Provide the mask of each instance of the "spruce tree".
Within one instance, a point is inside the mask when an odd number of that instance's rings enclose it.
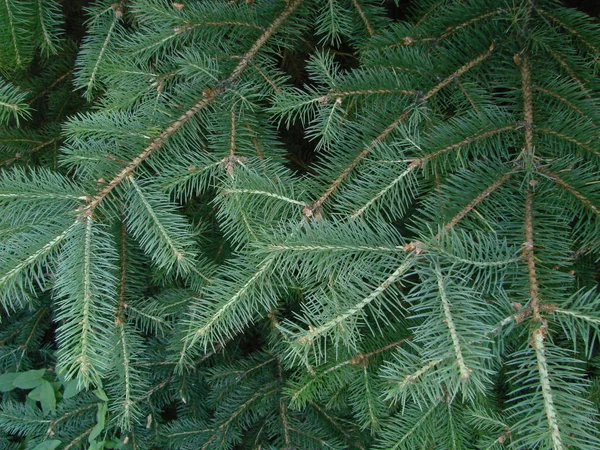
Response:
[[[4,0],[0,5],[0,369],[0,449],[409,449],[600,449],[599,417],[600,395],[598,260],[600,256],[600,25],[590,17],[555,0],[423,0],[407,9],[379,0],[134,0],[110,1]]]

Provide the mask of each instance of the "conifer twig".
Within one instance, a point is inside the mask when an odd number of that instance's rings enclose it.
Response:
[[[281,388],[278,387],[266,392],[259,391],[236,409],[226,421],[217,427],[215,431],[221,431],[224,429],[251,404],[260,398],[269,396],[276,392]],[[215,432],[212,437],[204,444],[201,450],[207,449],[217,436]]]
[[[382,347],[366,353],[358,353],[350,360],[349,364],[351,365],[364,364],[371,357],[391,349],[396,347],[411,339],[411,337],[407,337],[402,339],[398,341],[393,342]]]
[[[42,142],[38,141],[31,141],[39,144],[24,153],[17,153],[12,157],[2,161],[0,161],[0,166],[7,165],[28,155],[30,155],[58,141],[62,140],[62,136],[58,136],[50,139],[47,141]]]
[[[539,291],[539,284],[536,269],[534,250],[533,206],[533,194],[532,190],[528,188],[526,193],[525,212],[525,241],[523,245],[522,254],[525,259],[527,267],[530,301],[530,306],[535,320],[543,325],[544,322],[541,313]]]
[[[422,101],[427,101],[443,88],[445,87],[459,77],[481,63],[485,60],[490,57],[494,50],[495,46],[493,41],[486,52],[480,55],[462,66],[431,89],[422,97]]]
[[[76,445],[87,436],[92,432],[96,425],[93,425],[87,429],[70,442],[67,446],[64,447],[64,450],[68,450],[75,446]]]
[[[547,48],[547,50],[550,54],[564,69],[569,75],[579,86],[582,91],[587,91],[587,87],[581,79],[563,58],[555,51],[551,48]],[[587,96],[589,97],[589,93]]]
[[[359,313],[371,303],[377,299],[381,295],[403,275],[409,270],[413,263],[413,259],[409,257],[400,265],[386,278],[384,282],[379,285],[366,297],[349,309],[323,324],[315,328],[311,327],[303,333],[298,339],[298,343],[303,344],[312,344],[313,340],[319,337],[349,318]]]
[[[535,10],[541,15],[545,17],[559,25],[559,26],[575,36],[594,53],[594,57],[597,59],[600,53],[600,49],[595,46],[586,39],[575,29],[569,26],[546,10],[542,8],[537,5],[534,5]]]
[[[144,150],[116,175],[93,197],[81,211],[82,216],[90,215],[101,202],[127,177],[134,171],[153,153],[164,145],[169,137],[175,133],[197,113],[210,105],[217,97],[228,89],[229,85],[238,79],[259,51],[286,19],[290,16],[303,0],[292,0],[284,10],[255,42],[226,79],[216,87],[212,89],[206,89],[203,93],[203,97],[190,109],[184,113],[153,140]]]
[[[535,255],[533,212],[533,192],[530,181],[527,187],[525,202],[525,216],[524,220],[525,236],[525,241],[523,245],[522,254],[526,262],[530,298],[529,307],[532,313],[532,317],[537,326],[533,329],[531,344],[535,350],[538,371],[547,421],[554,450],[560,450],[564,448],[561,434],[558,424],[556,411],[549,374],[546,353],[545,337],[548,325],[541,312],[543,308],[540,297],[539,282],[536,268]],[[529,63],[527,54],[521,60],[521,77],[524,107],[525,133],[524,138],[525,146],[523,154],[527,168],[532,171],[534,167],[533,114],[533,101]]]
[[[346,429],[333,418],[328,415],[326,411],[317,404],[309,400],[308,403],[310,404],[326,418],[336,429],[342,433],[347,441],[352,440],[352,436],[346,431]],[[364,450],[364,447],[358,442],[352,441],[352,444],[360,450]]]
[[[438,290],[442,304],[445,319],[444,321],[449,331],[454,350],[455,355],[460,374],[461,381],[466,382],[469,378],[472,370],[468,368],[464,359],[462,348],[456,327],[454,323],[453,315],[450,308],[451,305],[447,295],[444,280],[439,265],[436,264],[436,274]]]
[[[373,37],[375,33],[365,13],[358,2],[358,0],[352,0],[353,4],[362,20],[368,32],[370,37]]]
[[[534,151],[533,140],[533,96],[531,88],[531,74],[529,66],[529,58],[525,55],[520,61],[521,70],[522,86],[523,99],[524,105],[523,107],[524,119],[525,143],[524,156],[527,168],[533,168]]]
[[[408,117],[410,111],[406,111],[397,119],[393,122],[382,132],[375,138],[371,142],[364,150],[355,157],[349,166],[345,168],[339,176],[335,179],[324,193],[313,203],[304,209],[303,214],[307,217],[311,217],[321,208],[323,204],[333,193],[344,180],[358,165],[378,143],[382,141],[403,121]]]
[[[580,116],[584,116],[584,112],[578,107],[571,102],[563,96],[559,94],[548,89],[537,86],[536,85],[533,89],[540,92],[544,93],[557,99],[568,106],[571,109],[577,112]]]
[[[18,67],[20,67],[22,63],[21,58],[21,53],[19,49],[17,36],[18,32],[15,26],[15,18],[13,12],[11,8],[11,4],[6,0],[5,1],[5,5],[7,13],[8,25],[10,33],[10,38],[15,55],[16,65]]]
[[[326,191],[313,203],[309,205],[303,210],[303,214],[309,218],[316,215],[324,203],[336,190],[345,179],[372,150],[380,142],[386,139],[389,134],[410,115],[410,110],[406,110],[377,136],[372,140],[364,150],[363,149],[330,185]],[[420,100],[424,102],[428,100],[443,88],[452,82],[455,78],[460,76],[479,64],[489,57],[492,53],[494,49],[494,43],[491,43],[488,51],[480,55],[459,68],[453,74],[441,81],[424,94]]]
[[[449,221],[444,225],[444,230],[448,231],[461,221],[464,217],[493,192],[501,186],[512,176],[513,172],[511,171],[505,174],[482,191],[467,205],[460,211]],[[435,237],[437,240],[439,237],[439,233]]]
[[[315,100],[320,103],[326,103],[333,98],[338,99],[348,96],[355,95],[372,95],[377,94],[382,95],[391,94],[410,95],[414,95],[418,92],[414,90],[398,89],[387,89],[385,88],[377,89],[367,89],[344,91],[334,91],[319,97]]]
[[[571,143],[593,154],[598,157],[600,157],[600,152],[595,149],[586,142],[582,142],[568,135],[553,130],[549,128],[543,127],[536,127],[536,131],[546,133],[546,134],[555,136],[561,139]]]
[[[486,12],[450,28],[440,35],[438,39],[440,40],[445,38],[457,31],[468,26],[495,15],[509,11],[511,9],[506,9],[498,8],[498,9]]]
[[[123,220],[121,231],[121,275],[119,289],[119,302],[115,319],[115,323],[118,325],[122,325],[125,319],[124,315],[124,311],[126,307],[126,299],[125,297],[126,293],[127,255],[127,235],[125,222]]]
[[[351,216],[353,219],[360,216],[374,203],[394,186],[405,178],[417,168],[425,165],[430,160],[440,155],[481,139],[487,138],[499,133],[515,129],[518,125],[510,125],[498,128],[477,134],[477,135],[469,137],[457,143],[448,146],[440,150],[431,153],[420,158],[415,158],[408,166],[408,167],[373,197],[368,201]],[[492,190],[496,188],[495,186]]]
[[[587,198],[579,191],[573,186],[565,181],[561,177],[547,169],[542,167],[538,167],[537,170],[542,173],[546,175],[551,179],[559,186],[571,194],[576,198],[588,209],[600,218],[600,208],[593,204],[592,201]]]

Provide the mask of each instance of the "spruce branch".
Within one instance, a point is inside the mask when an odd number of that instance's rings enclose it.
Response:
[[[338,314],[333,318],[316,327],[310,326],[308,330],[299,333],[295,340],[302,347],[311,346],[316,341],[329,333],[337,326],[352,317],[362,313],[365,308],[380,296],[392,285],[410,269],[413,263],[410,257],[407,260],[396,268],[382,283],[367,296],[357,303],[353,305],[345,311]],[[285,332],[284,328],[280,329]]]
[[[595,205],[592,200],[586,197],[585,194],[580,191],[563,179],[557,174],[541,166],[537,168],[538,172],[542,173],[554,181],[558,185],[578,200],[587,209],[600,218],[600,207]]]
[[[36,153],[37,152],[51,145],[55,144],[59,142],[64,138],[61,137],[55,137],[45,141],[31,141],[29,142],[37,144],[26,152],[22,153],[17,153],[13,156],[0,162],[0,166],[8,166],[14,162]],[[22,139],[21,142],[25,142]]]
[[[28,119],[31,115],[28,104],[25,101],[26,97],[26,93],[21,90],[17,87],[0,79],[0,123],[5,124],[9,122],[11,118],[15,120],[18,126],[20,119]]]
[[[444,230],[448,231],[455,227],[464,217],[472,211],[484,200],[500,187],[509,179],[513,176],[513,171],[509,171],[496,180],[482,191],[449,221],[443,225]],[[439,233],[435,235],[435,239],[439,239]]]
[[[0,97],[0,299],[4,308],[0,330],[0,391],[0,446],[123,446],[137,449],[340,448],[412,450],[416,448],[599,448],[594,349],[600,336],[599,296],[596,291],[600,225],[598,81],[593,78],[598,65],[600,29],[593,19],[554,0],[424,1],[397,20],[374,0],[255,2],[136,0],[130,3],[95,0],[83,24],[68,4],[63,18],[55,0],[0,0],[2,82]],[[94,103],[72,94],[67,82],[72,79]],[[56,414],[49,418],[35,403],[56,403]],[[46,389],[24,390],[22,382],[31,378]]]
[[[110,347],[110,329],[114,312],[112,301],[115,297],[112,259],[115,257],[112,244],[101,227],[95,224],[93,219],[90,215],[84,222],[77,221],[71,232],[59,265],[59,275],[55,286],[58,308],[57,319],[62,322],[58,330],[59,351],[58,356],[58,370],[69,380],[76,377],[79,385],[83,388],[91,384],[97,386],[101,385],[101,377],[108,367],[105,357]]]
[[[88,101],[92,99],[94,90],[97,85],[98,72],[103,64],[105,63],[107,51],[112,42],[116,28],[123,15],[122,7],[119,3],[115,3],[114,5],[102,11],[92,19],[93,25],[98,30],[102,30],[103,40],[98,42],[95,41],[96,36],[89,36],[87,41],[82,45],[82,51],[90,54],[94,53],[94,58],[80,59],[79,66],[75,78],[75,82],[79,89],[83,89],[85,97]],[[108,13],[109,18],[105,17]]]
[[[205,450],[209,448],[210,444],[221,435],[221,443],[224,443],[226,436],[226,431],[230,424],[242,414],[255,402],[260,399],[263,399],[279,391],[279,387],[269,390],[262,390],[251,397],[245,402],[237,407],[235,411],[229,416],[229,418],[213,430],[213,434],[202,447],[201,450]]]
[[[412,173],[415,168],[418,167],[418,164],[412,163],[394,179],[365,203],[357,211],[352,214],[351,218],[354,219],[364,214],[364,212],[388,192],[401,182],[408,176]]]
[[[403,113],[370,142],[368,146],[364,148],[331,184],[323,194],[303,211],[304,215],[309,218],[316,214],[322,207],[324,203],[336,190],[342,183],[359,164],[372,150],[378,143],[384,140],[405,120],[410,116],[410,109]],[[494,49],[494,44],[492,43],[487,52],[480,55],[459,68],[452,74],[434,86],[421,97],[420,101],[425,102],[429,100],[442,89],[459,77],[488,58],[492,53]],[[440,152],[445,153],[445,150]]]
[[[66,450],[73,448],[77,445],[84,439],[88,436],[89,436],[96,426],[97,425],[93,425],[77,436],[63,448]]]
[[[480,64],[491,56],[495,48],[495,44],[492,42],[486,52],[479,55],[461,67],[444,79],[431,89],[422,97],[422,101],[425,102],[432,98],[436,94],[442,89],[447,86],[455,80],[475,67]]]
[[[560,139],[573,144],[591,154],[597,156],[595,157],[600,157],[600,150],[589,144],[592,142],[582,142],[579,140],[562,132],[559,132],[546,127],[536,127],[535,131],[558,137]]]
[[[453,315],[450,308],[450,302],[448,298],[444,284],[444,279],[438,265],[436,268],[436,275],[440,299],[441,300],[445,318],[445,322],[448,328],[451,338],[458,367],[460,373],[461,381],[465,382],[469,379],[471,370],[467,366],[464,360],[462,346],[454,322]]]
[[[8,32],[9,40],[8,47],[10,47],[10,51],[9,55],[14,58],[15,67],[23,67],[28,58],[25,54],[24,32],[21,28],[24,24],[24,20],[28,12],[26,7],[22,11],[13,0],[4,0],[2,7],[7,19],[7,26],[5,31]],[[2,61],[3,66],[8,61]],[[29,21],[25,20],[25,24]]]
[[[13,295],[17,292],[21,291],[22,285],[19,278],[25,272],[29,272],[31,278],[36,278],[40,268],[49,256],[55,253],[57,250],[79,225],[77,220],[67,228],[47,241],[39,248],[33,248],[34,251],[18,262],[0,276],[0,287],[3,291],[2,299],[2,303],[5,308],[11,305],[14,305],[15,299]]]
[[[252,60],[269,39],[302,2],[302,0],[292,0],[284,10],[272,23],[243,56],[230,75],[215,87],[203,92],[203,98],[190,109],[183,114],[157,137],[134,159],[107,183],[88,203],[82,214],[87,215],[91,214],[94,210],[103,200],[108,195],[127,177],[131,174],[153,153],[163,147],[169,137],[176,133],[181,127],[200,111],[209,106],[216,98],[227,90],[230,85],[236,81],[250,64]]]
[[[559,64],[571,78],[579,87],[581,91],[586,93],[589,97],[589,89],[584,80],[580,77],[563,56],[551,48],[545,48],[548,52]]]
[[[241,194],[248,194],[252,195],[265,196],[279,200],[285,202],[304,207],[308,207],[307,203],[302,201],[291,198],[266,191],[245,189],[226,188],[220,191],[222,195]]]
[[[350,174],[378,143],[382,141],[402,122],[410,115],[408,110],[392,123],[382,132],[364,149],[355,157],[349,166],[345,168],[339,176],[334,180],[323,194],[314,202],[304,209],[303,214],[308,218],[314,216],[322,207],[324,203],[336,190]]]
[[[353,5],[357,11],[367,30],[370,37],[373,37],[375,34],[373,27],[369,21],[364,11],[359,2],[359,0],[352,0]]]
[[[48,55],[58,53],[58,48],[61,32],[60,28],[61,20],[61,12],[58,3],[54,0],[36,0],[37,14],[37,22],[38,22],[41,34],[41,47]]]
[[[564,449],[561,432],[558,423],[558,415],[554,404],[554,400],[546,357],[545,346],[545,331],[541,326],[533,332],[533,340],[532,345],[535,349],[537,365],[544,402],[545,412],[549,427],[554,450],[560,450]]]
[[[595,60],[597,60],[600,54],[600,48],[588,39],[582,32],[578,31],[575,27],[568,24],[563,20],[555,14],[552,13],[547,10],[539,5],[534,5],[534,10],[544,17],[555,23],[562,28],[567,31],[574,36],[584,44],[591,51],[593,55]]]

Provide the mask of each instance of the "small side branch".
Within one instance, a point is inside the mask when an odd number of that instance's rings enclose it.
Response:
[[[365,25],[366,28],[370,37],[373,37],[375,33],[372,27],[358,1],[359,0],[352,0],[353,4],[362,20]]]
[[[351,218],[354,219],[360,216],[371,206],[391,189],[414,171],[414,169],[418,167],[418,164],[411,163],[407,168],[381,190],[378,192],[371,198],[360,208],[356,212],[352,214]]]
[[[395,342],[394,342],[383,347],[379,348],[367,353],[358,353],[350,360],[349,365],[366,365],[369,359],[374,356],[396,347],[411,339],[411,337],[408,337]]]
[[[225,303],[218,308],[208,319],[201,328],[200,328],[195,332],[190,346],[194,344],[196,340],[211,332],[216,323],[236,305],[245,295],[248,291],[262,276],[271,266],[276,259],[272,257],[264,260],[263,262],[257,270],[237,292]]]
[[[584,82],[581,79],[563,58],[556,52],[550,48],[547,48],[547,50],[550,54],[559,64],[567,73],[579,86],[582,91],[587,91],[588,89]],[[589,93],[588,96],[589,98]]]
[[[399,279],[403,275],[409,270],[413,263],[413,258],[408,258],[405,262],[400,265],[386,280],[375,289],[366,297],[343,313],[339,315],[320,326],[315,328],[310,328],[297,340],[301,344],[310,344],[317,338],[322,336],[346,320],[362,311],[370,304],[374,301]]]
[[[153,153],[157,150],[163,147],[169,137],[175,133],[199,111],[205,108],[213,102],[217,96],[224,92],[225,88],[216,88],[216,89],[205,91],[203,98],[190,109],[180,116],[178,120],[174,122],[168,127],[156,138],[135,158],[114,177],[110,180],[108,184],[104,187],[93,197],[90,200],[86,206],[82,211],[82,215],[89,216],[104,199],[108,195],[126,178],[130,175]]]
[[[574,187],[561,178],[556,174],[542,167],[538,167],[538,171],[544,174],[554,181],[557,185],[561,187],[572,195],[578,200],[589,210],[593,213],[600,218],[600,208],[595,205],[579,191]]]
[[[221,191],[223,195],[236,194],[240,194],[259,195],[268,197],[272,198],[289,203],[305,207],[308,206],[307,203],[281,195],[266,191],[259,190],[245,189],[240,189],[233,188],[229,189],[224,189]]]
[[[316,215],[324,203],[336,190],[340,185],[348,176],[379,142],[381,142],[401,123],[409,116],[410,111],[408,110],[390,124],[376,137],[369,143],[367,147],[356,156],[352,161],[332,183],[324,193],[313,203],[309,207],[305,208],[304,215],[309,218]],[[458,69],[452,74],[428,91],[420,100],[427,101],[443,88],[468,71],[482,62],[490,56],[495,48],[492,42],[487,52],[470,61]]]
[[[542,328],[537,328],[533,334],[533,340],[532,344],[535,349],[537,362],[537,366],[541,384],[544,406],[554,450],[561,450],[565,448],[562,442],[562,438],[558,423],[557,416],[551,385],[546,357],[545,353],[544,332]]]
[[[550,135],[555,136],[558,138],[576,145],[578,147],[585,150],[590,153],[600,158],[600,152],[591,146],[590,146],[588,142],[582,142],[568,135],[553,130],[549,128],[543,127],[537,127],[536,131]]]
[[[545,17],[570,33],[575,36],[594,53],[594,56],[597,61],[600,53],[600,49],[599,49],[582,36],[577,30],[569,26],[562,21],[561,20],[544,9],[534,6],[536,11],[541,15]]]
[[[454,80],[489,58],[493,52],[495,47],[493,41],[486,52],[480,55],[462,66],[431,89],[423,96],[422,100],[427,101],[442,89],[454,81]]]
[[[369,153],[378,143],[382,141],[402,122],[408,117],[409,113],[407,110],[397,119],[393,122],[375,138],[371,142],[363,151],[356,156],[353,160],[331,184],[325,192],[313,203],[305,209],[304,214],[307,217],[311,217],[321,208],[323,204],[336,190],[345,179]]]
[[[503,127],[497,128],[490,130],[468,137],[457,143],[448,146],[441,149],[428,154],[426,156],[422,157],[415,161],[419,163],[419,165],[423,165],[427,162],[443,154],[482,139],[486,139],[495,135],[503,132],[517,129],[517,125],[508,125]]]
[[[584,116],[584,112],[578,107],[566,98],[559,94],[548,89],[537,86],[533,88],[535,90],[555,98],[566,105],[571,109],[581,116]]]
[[[443,277],[438,267],[436,271],[436,275],[439,293],[443,308],[446,325],[449,331],[453,346],[457,364],[459,368],[460,377],[463,382],[467,381],[469,379],[471,370],[467,367],[462,350],[462,348],[456,327],[454,323],[453,315],[450,309],[450,302],[448,298]]]
[[[492,193],[504,184],[512,175],[512,171],[505,174],[485,189],[479,194],[466,206],[460,211],[448,222],[444,226],[444,230],[448,231],[453,228],[469,213],[478,205]],[[439,237],[439,233],[435,235],[437,240]]]
[[[334,91],[310,101],[312,103],[317,102],[323,104],[327,104],[331,99],[336,99],[336,101],[341,98],[356,95],[356,96],[379,95],[404,95],[409,96],[418,94],[415,90],[397,89],[387,89],[384,88],[380,89],[366,89],[343,91]]]
[[[121,235],[121,273],[119,291],[119,302],[115,319],[115,324],[119,326],[124,324],[125,318],[124,312],[126,307],[127,269],[128,258],[127,249],[127,234],[125,222],[122,222]]]
[[[507,12],[507,10],[500,8],[480,15],[472,18],[462,23],[457,25],[450,28],[445,32],[437,39],[441,40],[449,36],[455,32],[461,29],[485,19],[492,16]]]
[[[303,0],[293,0],[288,3],[288,5],[282,13],[278,16],[261,36],[257,40],[247,53],[242,58],[240,62],[225,81],[225,84],[235,81],[240,76],[267,41],[283,23],[297,8],[301,4]]]
[[[25,153],[17,153],[12,157],[2,161],[0,161],[0,166],[12,164],[15,161],[37,152],[38,151],[61,140],[62,140],[62,136],[58,136],[50,139],[44,142],[32,141],[39,144],[32,148]]]

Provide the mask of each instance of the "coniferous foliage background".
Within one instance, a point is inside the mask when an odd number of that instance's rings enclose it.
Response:
[[[371,0],[144,0],[102,1],[6,0],[0,4],[0,392],[0,449],[502,449],[600,449],[599,402],[600,112],[599,106],[600,31],[592,4],[541,0],[429,0],[409,3]]]

